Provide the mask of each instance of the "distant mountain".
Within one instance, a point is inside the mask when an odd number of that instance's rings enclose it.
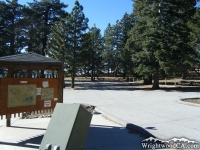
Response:
[[[199,143],[195,141],[191,141],[185,138],[173,138],[165,142],[169,142],[168,143],[172,141],[175,142],[183,142],[194,143],[192,144],[197,143]]]
[[[199,142],[189,140],[185,138],[173,138],[165,141],[163,140],[152,137],[150,137],[146,139],[141,142],[153,142],[157,143],[155,142],[169,143],[184,142],[191,143],[195,144],[193,143],[197,143]]]
[[[150,137],[146,139],[141,142],[149,142],[147,141],[154,142],[160,142],[164,143],[165,141],[152,137]]]

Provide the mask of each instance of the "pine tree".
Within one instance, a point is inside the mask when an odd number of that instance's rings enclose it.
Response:
[[[71,86],[71,88],[74,88],[74,85],[76,73],[79,67],[81,66],[82,62],[82,47],[81,42],[84,33],[88,27],[88,20],[85,16],[83,12],[83,6],[79,4],[78,0],[76,0],[74,8],[73,8],[71,13],[67,15],[66,19],[63,19],[52,28],[52,32],[49,37],[48,47],[47,52],[49,55],[54,57],[66,63],[64,64],[70,68],[72,81]]]
[[[127,73],[132,73],[133,66],[132,63],[131,55],[131,51],[130,51],[126,48],[126,44],[128,39],[128,34],[129,32],[132,28],[134,24],[133,20],[129,14],[125,13],[123,17],[120,21],[120,24],[122,32],[122,37],[120,45],[121,45],[120,58],[120,67],[123,71],[123,78],[125,78]]]
[[[103,54],[104,66],[108,67],[107,68],[108,73],[108,77],[111,69],[112,72],[113,68],[114,67],[112,67],[114,63],[112,62],[114,62],[113,51],[113,44],[114,46],[113,42],[114,44],[112,33],[113,30],[111,25],[110,22],[104,32],[104,36],[103,36],[105,48]]]
[[[101,63],[103,47],[103,39],[100,32],[100,31],[102,31],[95,26],[91,28],[90,28],[88,32],[85,35],[82,41],[82,45],[84,50],[83,56],[86,68],[90,68],[88,69],[91,70],[91,80],[94,81],[95,79],[95,74],[99,74],[98,73],[101,67]]]
[[[191,41],[190,37],[191,30],[188,25],[188,23],[194,15],[195,5],[196,4],[195,0],[187,1],[175,0],[153,0],[155,1],[147,0],[135,0],[134,7],[134,20],[135,24],[130,33],[129,39],[127,43],[128,48],[133,52],[132,58],[134,62],[135,68],[135,72],[145,77],[147,77],[152,74],[154,78],[153,88],[159,88],[159,72],[162,71],[166,74],[173,75],[181,73],[193,63],[196,58],[196,52],[191,45]]]
[[[67,19],[68,22],[70,26],[69,33],[70,37],[69,41],[70,45],[70,47],[72,50],[73,61],[72,64],[72,71],[71,75],[72,79],[72,83],[71,87],[74,88],[74,84],[75,80],[76,72],[80,64],[79,64],[81,57],[81,40],[83,36],[83,34],[86,30],[88,27],[88,18],[86,18],[83,12],[83,6],[81,5],[80,4],[78,0],[76,0],[75,3],[75,5]]]
[[[110,71],[113,72],[113,75],[116,76],[118,72],[120,63],[120,57],[121,47],[122,33],[119,20],[117,20],[115,25],[111,26],[109,23],[104,33],[104,41],[105,45],[104,56],[104,60],[108,67],[108,77]]]
[[[0,2],[0,19],[1,17],[0,22],[0,35],[1,33],[0,40],[0,56],[8,55],[10,53],[8,52],[9,46],[5,43],[7,43],[8,40],[9,42],[9,38],[7,26],[5,22],[7,21],[5,14],[7,5],[5,2],[1,1]]]
[[[68,23],[66,19],[62,19],[53,26],[52,27],[51,29],[52,31],[49,35],[48,37],[47,48],[46,52],[48,56],[54,58],[63,62],[64,64],[64,69],[70,69],[66,67],[69,65],[71,66],[72,64],[73,59],[71,53],[72,53],[69,45],[69,27]]]
[[[42,41],[41,31],[40,28],[41,22],[40,15],[36,15],[34,9],[31,8],[27,6],[24,6],[23,9],[23,13],[24,17],[22,18],[23,26],[23,34],[26,40],[25,43],[25,51],[30,52],[35,52],[39,54],[41,54],[42,46],[43,46],[41,41]]]
[[[104,62],[108,68],[108,77],[110,71],[114,73],[113,75],[116,76],[118,73],[118,71],[122,71],[123,70],[124,79],[128,71],[131,72],[132,66],[131,53],[126,47],[126,43],[128,39],[128,34],[131,29],[133,26],[133,20],[126,12],[123,17],[120,21],[118,19],[114,25],[108,24],[108,25],[105,31],[104,35],[105,49],[103,54]]]
[[[194,36],[192,36],[193,38],[193,43],[192,43],[197,50],[199,54],[198,59],[198,64],[200,64],[200,27],[199,29],[200,25],[200,10],[199,6],[196,10],[195,16],[194,17],[193,22],[190,23],[190,26],[193,30],[194,31],[192,35]]]
[[[119,67],[121,63],[121,61],[120,54],[122,50],[122,43],[123,37],[121,24],[120,24],[119,20],[117,20],[115,25],[113,25],[112,38],[113,36],[113,53],[114,63],[113,61],[114,65],[114,77],[116,77],[118,73]]]
[[[36,0],[35,0],[31,3],[27,3],[29,4],[29,8],[35,13],[29,15],[31,21],[33,17],[34,18],[36,22],[34,23],[36,26],[37,30],[38,34],[37,32],[38,37],[37,38],[42,42],[37,44],[39,45],[42,44],[42,50],[41,48],[40,54],[44,55],[45,57],[45,50],[47,45],[47,41],[48,37],[47,37],[51,32],[50,30],[52,25],[57,21],[58,21],[62,18],[66,17],[67,14],[64,9],[65,8],[68,6],[63,3],[62,3],[58,0],[42,0],[39,2]],[[35,30],[30,30],[30,32],[34,31]],[[30,36],[32,33],[29,33]],[[32,37],[28,37],[30,38]]]
[[[1,47],[0,53],[3,53],[0,55],[13,55],[20,52],[22,50],[23,46],[23,36],[20,34],[22,33],[20,21],[23,16],[22,15],[22,10],[21,12],[22,6],[19,4],[18,4],[17,0],[11,0],[13,1],[6,0],[6,2],[0,2],[0,31],[1,35],[0,40],[0,49]]]

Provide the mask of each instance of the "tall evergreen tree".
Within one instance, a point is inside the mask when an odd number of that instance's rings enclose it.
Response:
[[[0,2],[0,35],[1,33],[0,40],[0,56],[8,55],[9,53],[8,48],[9,50],[9,45],[6,44],[9,39],[8,31],[6,23],[7,19],[6,15],[5,14],[6,10],[7,12],[7,4],[5,2],[1,1]]]
[[[95,74],[98,74],[99,71],[101,66],[102,53],[103,49],[103,39],[100,32],[100,28],[99,30],[95,25],[94,27],[90,28],[88,32],[85,35],[82,41],[82,44],[84,51],[83,57],[87,59],[84,59],[85,64],[86,63],[85,67],[89,68],[90,71],[91,69],[91,79],[92,81],[95,80]]]
[[[67,65],[72,66],[72,65],[73,60],[72,53],[68,40],[69,42],[69,25],[66,19],[61,19],[60,21],[55,23],[55,25],[53,25],[51,29],[52,31],[48,36],[47,48],[46,52],[48,56],[54,58],[63,62],[64,64],[64,69],[70,69],[66,67],[69,66]]]
[[[35,10],[27,6],[24,6],[23,9],[23,13],[24,17],[22,18],[23,26],[23,34],[26,40],[25,41],[25,49],[27,52],[31,52],[31,51],[35,52],[39,54],[41,54],[42,46],[43,46],[41,41],[42,41],[41,31],[40,29],[41,21],[40,14],[35,14]]]
[[[21,11],[22,7],[20,4],[18,4],[17,0],[11,0],[13,1],[7,0],[4,2],[0,1],[0,31],[1,35],[0,40],[1,55],[13,55],[20,52],[23,48],[23,37],[21,34],[21,27],[20,21],[23,16]],[[8,48],[8,52],[7,50]]]
[[[129,26],[127,24],[125,28],[125,22],[117,20],[115,25],[108,24],[108,25],[105,31],[104,36],[105,49],[104,52],[104,60],[108,67],[108,76],[110,71],[113,72],[113,76],[115,76],[119,73],[118,72],[122,66],[122,57],[125,61],[126,57],[124,54],[126,53],[121,51],[124,48],[126,39],[126,35],[125,35],[128,30],[129,29],[124,29]],[[122,26],[123,24],[124,26],[124,27]]]
[[[133,26],[133,20],[129,14],[125,13],[123,17],[120,21],[118,19],[114,25],[108,24],[108,25],[105,31],[104,36],[105,47],[103,55],[104,61],[108,68],[108,76],[110,71],[114,73],[113,75],[115,76],[117,75],[119,70],[122,71],[123,69],[124,79],[128,71],[129,70],[133,68],[131,66],[132,62],[131,57],[131,53],[126,47],[126,43],[128,39],[128,34],[131,29]]]
[[[69,33],[70,38],[69,40],[70,46],[72,50],[72,55],[73,59],[72,64],[72,73],[71,71],[72,82],[71,87],[74,88],[74,84],[75,80],[76,72],[80,64],[79,65],[80,61],[78,60],[82,59],[80,54],[81,54],[82,47],[81,46],[81,41],[84,33],[88,27],[88,23],[89,19],[85,17],[84,13],[83,12],[83,6],[81,5],[80,4],[78,0],[76,0],[75,3],[75,5],[70,14],[69,16],[68,14],[67,20],[70,26]]]
[[[190,25],[194,32],[193,33],[193,43],[199,54],[198,58],[198,62],[200,65],[200,27],[199,29],[200,25],[200,10],[199,6],[196,10],[196,11],[193,21]]]
[[[114,59],[113,54],[113,47],[114,43],[112,34],[113,30],[111,25],[110,22],[104,32],[104,36],[103,36],[105,48],[104,49],[103,55],[104,65],[105,66],[107,67],[108,75],[109,76],[110,71],[114,70],[113,69],[112,65],[113,66]]]
[[[195,0],[187,1],[175,0],[153,0],[155,1],[147,0],[134,0],[134,19],[135,24],[130,33],[130,37],[127,43],[128,48],[133,52],[133,59],[135,66],[135,72],[147,77],[152,73],[154,78],[153,88],[159,88],[159,73],[162,69],[162,71],[169,75],[173,75],[179,73],[181,73],[192,64],[196,57],[196,52],[193,46],[191,46],[191,30],[188,25],[188,23],[194,15],[196,2]]]
[[[114,63],[113,61],[114,67],[113,65],[114,69],[114,76],[117,76],[120,64],[121,64],[121,61],[120,54],[122,50],[122,45],[123,35],[121,25],[119,21],[120,20],[117,20],[115,25],[113,25],[112,38],[113,36],[113,53]]]
[[[51,33],[49,37],[48,48],[47,50],[49,55],[54,57],[65,62],[66,65],[70,67],[71,73],[72,82],[71,84],[71,88],[74,88],[74,85],[76,73],[78,69],[82,63],[82,48],[81,41],[83,37],[84,33],[88,27],[88,21],[89,21],[85,16],[83,12],[83,6],[76,0],[74,8],[73,8],[71,13],[67,15],[66,19],[61,20],[61,22],[57,23],[53,28],[53,32]]]
[[[35,38],[39,38],[39,41],[41,41],[42,47],[40,54],[41,54],[45,56],[45,52],[47,44],[47,36],[50,34],[51,30],[50,32],[51,27],[55,22],[60,20],[60,18],[65,17],[67,15],[64,9],[65,8],[68,6],[63,3],[62,3],[58,0],[42,0],[38,2],[37,0],[32,1],[34,2],[29,3],[29,8],[34,12],[33,14],[29,14],[29,16],[32,21],[32,17],[38,22],[34,22],[37,27],[37,36],[39,36]],[[30,32],[31,32],[35,31],[31,28]],[[32,33],[29,33],[29,35],[32,35]],[[31,37],[28,38],[31,39]],[[40,43],[37,44],[40,45]],[[32,48],[27,48],[30,49]],[[28,16],[28,13],[27,14]]]
[[[120,61],[121,42],[122,38],[122,33],[120,25],[119,20],[117,20],[115,25],[108,24],[108,25],[104,33],[104,41],[105,45],[104,56],[103,54],[104,58],[105,64],[107,64],[108,68],[108,76],[110,71],[113,72],[114,77],[117,73],[118,73]]]
[[[120,63],[120,67],[123,71],[123,77],[125,78],[127,73],[132,73],[133,66],[131,56],[132,53],[126,48],[126,44],[128,39],[128,34],[129,32],[132,28],[134,24],[133,20],[129,14],[125,13],[123,17],[120,21],[120,24],[122,32],[122,39],[120,44],[121,44],[120,58],[121,62]]]

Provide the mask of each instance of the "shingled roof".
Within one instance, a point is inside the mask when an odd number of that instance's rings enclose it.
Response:
[[[39,63],[60,63],[62,62],[48,57],[46,57],[41,55],[33,52],[28,52],[30,53],[25,53],[13,55],[8,56],[0,57],[0,62],[24,62]]]

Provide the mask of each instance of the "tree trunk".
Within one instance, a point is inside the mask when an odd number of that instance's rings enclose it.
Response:
[[[126,73],[123,73],[123,79],[125,79],[126,75]]]
[[[95,67],[94,65],[93,77],[93,81],[95,81]]]
[[[186,79],[187,75],[187,71],[184,71],[182,74],[182,78],[181,76],[182,79]]]
[[[148,78],[144,78],[143,85],[151,85],[152,83],[152,76],[151,74]]]
[[[107,75],[109,78],[109,63],[108,65],[108,69],[107,67],[108,71]]]
[[[91,81],[93,81],[93,68],[91,71]]]
[[[156,73],[154,73],[153,77],[154,81],[153,84],[152,89],[159,89],[159,70],[157,68]]]
[[[71,88],[74,88],[75,77],[76,71],[75,70],[75,66],[72,67],[72,72],[71,76],[72,80],[71,84]]]
[[[74,70],[72,72],[72,77],[71,75],[72,80],[71,84],[71,88],[74,88],[75,77]]]
[[[143,80],[143,85],[148,85],[148,80],[149,79],[145,78]]]
[[[152,74],[151,74],[148,79],[148,84],[151,85],[152,83]]]
[[[92,66],[91,77],[91,81],[94,81],[95,79],[95,75],[94,66]]]
[[[73,58],[72,71],[72,79],[71,88],[74,88],[75,77],[76,71],[76,49],[77,45],[76,36],[76,28],[75,30],[75,34],[73,36],[74,41],[73,42]]]
[[[114,77],[117,77],[118,71],[118,67],[117,65],[114,71]]]
[[[10,55],[14,55],[15,53],[15,47],[14,49],[15,45],[15,25],[14,16],[12,16],[12,20],[11,29],[11,36],[10,49]]]
[[[126,72],[127,69],[123,69],[123,71],[122,76],[123,74],[123,79],[125,79],[127,72],[126,74],[127,70]]]

